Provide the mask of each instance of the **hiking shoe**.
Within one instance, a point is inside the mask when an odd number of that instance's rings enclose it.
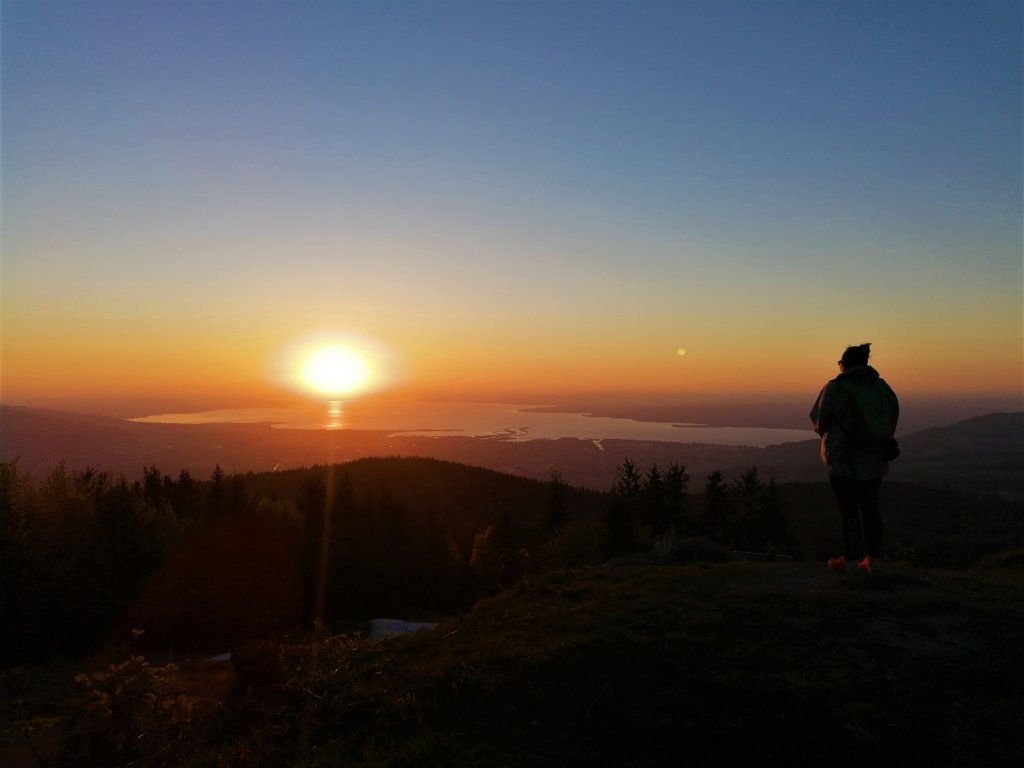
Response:
[[[870,574],[879,572],[878,562],[876,558],[865,556],[858,564],[858,568],[865,573]]]
[[[841,572],[846,572],[847,568],[847,562],[844,556],[830,559],[826,562],[829,569]]]

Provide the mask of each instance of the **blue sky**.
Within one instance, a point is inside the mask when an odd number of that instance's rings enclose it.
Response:
[[[509,383],[541,389],[605,380],[615,388],[743,388],[736,373],[754,359],[766,387],[800,388],[845,344],[872,339],[906,382],[927,390],[946,371],[951,348],[975,373],[948,386],[1021,391],[1021,5],[1016,2],[197,2],[35,2],[3,0],[3,269],[5,391],[19,397],[45,379],[59,395],[54,366],[71,353],[99,368],[133,355],[145,337],[165,344],[167,357],[148,355],[155,386],[165,370],[208,365],[215,352],[177,348],[171,339],[211,333],[239,352],[237,386],[281,340],[312,329],[351,327],[398,347],[414,377],[442,390],[456,374],[466,386],[497,387],[493,369],[515,367]],[[93,370],[90,387],[113,386]],[[689,349],[684,369],[671,351]]]

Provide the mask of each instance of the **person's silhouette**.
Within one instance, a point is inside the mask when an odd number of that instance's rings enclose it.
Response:
[[[882,543],[882,524],[879,499],[882,478],[888,473],[888,464],[879,449],[866,446],[856,438],[861,427],[858,421],[868,416],[877,423],[886,424],[889,436],[895,431],[899,413],[898,397],[869,363],[870,343],[860,345],[847,347],[839,361],[840,373],[822,388],[810,413],[815,432],[821,437],[821,453],[842,518],[843,555],[828,560],[828,568],[843,571],[854,562],[863,571],[870,573],[878,569]],[[871,388],[878,393],[873,399],[877,413],[865,414],[859,397],[855,402],[853,393],[859,388]]]

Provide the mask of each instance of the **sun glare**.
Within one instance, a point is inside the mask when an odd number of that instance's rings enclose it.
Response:
[[[331,400],[344,400],[368,394],[394,385],[398,377],[397,362],[393,353],[382,343],[360,335],[323,332],[294,339],[281,346],[268,362],[268,376],[279,384],[308,396]]]
[[[336,397],[360,391],[370,382],[371,374],[367,361],[360,353],[351,348],[343,346],[329,346],[315,349],[302,363],[301,378],[311,389],[318,393]]]

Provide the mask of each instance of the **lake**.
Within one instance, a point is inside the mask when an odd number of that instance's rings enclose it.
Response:
[[[437,402],[406,400],[342,403],[300,403],[283,407],[231,409],[190,413],[162,414],[132,419],[141,422],[176,423],[269,423],[281,429],[346,429],[388,431],[395,435],[488,437],[516,441],[540,439],[573,438],[590,440],[619,439],[763,447],[769,445],[815,439],[815,434],[809,430],[758,428],[739,426],[722,427],[642,421],[545,410],[545,406],[466,402]]]

